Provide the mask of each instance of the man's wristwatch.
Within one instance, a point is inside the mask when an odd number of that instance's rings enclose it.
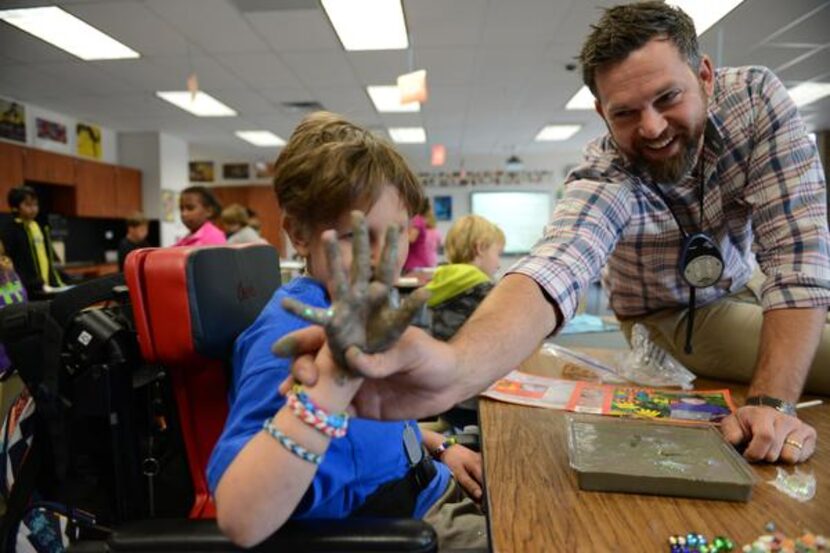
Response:
[[[745,405],[758,406],[766,406],[771,407],[785,414],[792,416],[796,416],[796,407],[794,403],[785,401],[774,397],[763,395],[759,395],[757,396],[751,396],[746,398]]]

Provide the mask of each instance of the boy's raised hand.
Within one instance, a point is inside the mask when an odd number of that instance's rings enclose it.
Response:
[[[429,292],[422,288],[409,295],[399,307],[391,306],[390,295],[398,276],[397,253],[399,230],[390,226],[386,232],[385,241],[380,260],[374,271],[374,280],[370,281],[373,275],[367,225],[363,213],[359,211],[352,211],[353,239],[353,252],[350,276],[348,282],[342,264],[337,236],[334,231],[326,231],[323,235],[329,269],[333,282],[333,303],[329,310],[308,306],[292,298],[283,299],[283,306],[289,311],[310,322],[324,326],[328,342],[335,359],[340,366],[353,369],[353,365],[348,362],[349,357],[365,353],[376,353],[391,347],[404,331],[429,296]],[[277,355],[292,355],[294,348],[290,336],[276,342],[272,348]]]

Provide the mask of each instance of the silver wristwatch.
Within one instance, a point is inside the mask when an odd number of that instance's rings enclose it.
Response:
[[[794,403],[785,401],[774,397],[763,395],[759,395],[757,396],[751,396],[746,398],[745,405],[760,406],[766,406],[771,407],[785,414],[792,416],[796,416],[796,407]]]

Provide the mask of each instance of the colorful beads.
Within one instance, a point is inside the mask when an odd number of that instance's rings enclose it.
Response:
[[[753,543],[745,545],[741,550],[746,553],[766,553],[770,552],[783,553],[817,553],[823,551],[830,551],[830,544],[824,536],[814,534],[809,532],[797,538],[790,538],[779,532],[775,532],[771,534],[765,534],[758,537]]]
[[[294,414],[302,421],[330,437],[335,438],[341,438],[347,433],[349,417],[346,413],[340,413],[330,414],[316,405],[300,386],[295,386],[292,392],[287,395],[287,404]]]
[[[720,536],[716,537],[711,544],[703,534],[690,532],[685,535],[673,535],[669,537],[670,553],[724,553],[732,551],[734,547],[733,542],[727,538]]]
[[[767,533],[758,537],[754,542],[743,546],[740,550],[744,553],[817,553],[826,551],[830,552],[830,541],[824,536],[808,532],[797,538],[790,538],[777,530],[774,522],[769,522],[764,526]],[[736,551],[734,542],[726,536],[715,536],[710,544],[704,535],[697,533],[692,532],[685,534],[672,535],[668,538],[669,553],[725,553]]]

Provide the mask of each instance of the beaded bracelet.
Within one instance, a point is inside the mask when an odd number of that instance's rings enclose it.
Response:
[[[431,452],[431,456],[435,459],[440,459],[444,452],[451,447],[458,444],[457,438],[453,436],[449,437],[443,442],[437,448]]]
[[[267,418],[263,424],[263,430],[278,441],[283,447],[296,456],[303,460],[311,463],[317,465],[321,463],[323,459],[323,455],[314,453],[301,446],[296,442],[280,431],[272,424],[274,418]]]
[[[300,420],[332,438],[342,438],[347,433],[349,416],[345,413],[330,414],[315,404],[300,386],[295,386],[292,392],[287,395],[287,403],[293,412]]]

